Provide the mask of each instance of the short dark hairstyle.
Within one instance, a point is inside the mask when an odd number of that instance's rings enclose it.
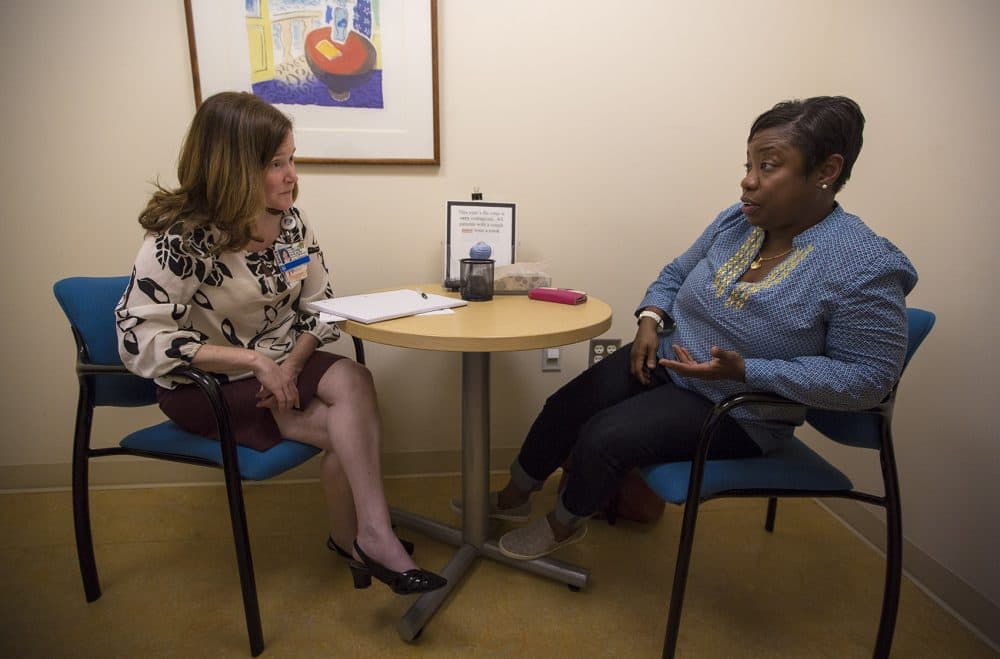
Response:
[[[798,100],[782,101],[756,118],[750,130],[748,142],[759,132],[772,128],[782,128],[786,130],[792,144],[803,154],[804,174],[809,175],[830,155],[839,154],[845,159],[840,175],[833,185],[833,192],[839,191],[848,180],[863,143],[862,136],[865,120],[858,103],[844,96],[821,96]]]

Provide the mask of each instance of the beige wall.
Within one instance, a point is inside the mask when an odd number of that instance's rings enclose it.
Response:
[[[661,266],[691,241],[718,210],[737,199],[748,123],[778,99],[830,93],[856,97],[869,119],[865,148],[840,201],[909,254],[922,278],[909,303],[936,311],[939,325],[909,369],[895,417],[907,536],[913,547],[967,584],[991,607],[1000,603],[1000,580],[996,572],[1000,451],[990,398],[996,395],[996,297],[992,271],[998,235],[995,209],[997,136],[1000,3],[989,0],[703,1],[644,0],[619,4],[593,0],[439,1],[441,167],[301,166],[301,204],[317,222],[339,294],[439,278],[445,200],[463,199],[478,185],[489,200],[517,201],[521,258],[549,262],[556,284],[587,289],[611,303],[617,316],[608,337],[632,338],[631,310]],[[0,29],[3,130],[3,224],[9,241],[2,262],[2,355],[9,371],[0,409],[5,422],[0,448],[0,475],[67,468],[75,393],[70,333],[50,294],[52,281],[67,275],[126,273],[141,237],[134,219],[156,177],[171,183],[178,144],[194,109],[182,1],[47,3],[5,1]],[[458,357],[372,346],[369,360],[381,389],[388,453],[455,450]],[[582,346],[565,349],[563,373],[540,373],[538,354],[504,354],[494,358],[494,445],[515,448],[546,394],[585,366]],[[845,456],[859,483],[877,483],[877,472]],[[115,436],[126,424],[102,421],[98,433]]]

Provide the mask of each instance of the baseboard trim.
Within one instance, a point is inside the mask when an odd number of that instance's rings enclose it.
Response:
[[[91,488],[117,488],[211,484],[223,483],[222,470],[208,469],[182,463],[122,456],[113,456],[91,460],[89,477]],[[0,493],[70,489],[72,481],[72,472],[70,463],[58,464],[37,464],[0,466]],[[382,457],[383,474],[387,477],[405,477],[427,475],[458,474],[461,467],[461,455],[459,451],[386,452]],[[278,482],[319,480],[319,459],[315,458],[268,481]],[[517,452],[517,448],[494,448],[491,452],[491,464],[502,470],[511,464]]]
[[[1000,651],[1000,630],[995,623],[1000,617],[1000,608],[960,578],[909,541],[904,539],[903,554],[903,568],[908,577],[922,590],[996,651]],[[847,526],[884,555],[886,542],[886,526],[883,520],[862,504],[854,501],[834,499],[820,499],[819,503]]]

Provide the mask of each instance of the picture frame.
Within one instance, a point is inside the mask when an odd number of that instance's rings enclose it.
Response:
[[[456,287],[460,278],[460,260],[469,257],[472,246],[479,242],[484,242],[491,247],[491,257],[498,266],[515,264],[516,231],[516,205],[512,203],[500,203],[476,201],[447,201],[447,229],[445,287]]]
[[[184,0],[193,83],[196,106],[209,96],[222,91],[245,91],[257,94],[293,118],[298,163],[440,165],[436,17],[438,0]]]

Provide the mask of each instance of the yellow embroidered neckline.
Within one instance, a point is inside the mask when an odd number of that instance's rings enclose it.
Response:
[[[725,305],[737,309],[741,309],[753,294],[778,284],[790,275],[798,265],[815,248],[812,244],[790,250],[788,258],[777,265],[759,282],[739,282],[738,280],[748,268],[752,267],[753,260],[759,252],[765,236],[763,230],[755,226],[751,233],[735,253],[717,269],[713,281],[713,286],[717,299],[729,291]]]

